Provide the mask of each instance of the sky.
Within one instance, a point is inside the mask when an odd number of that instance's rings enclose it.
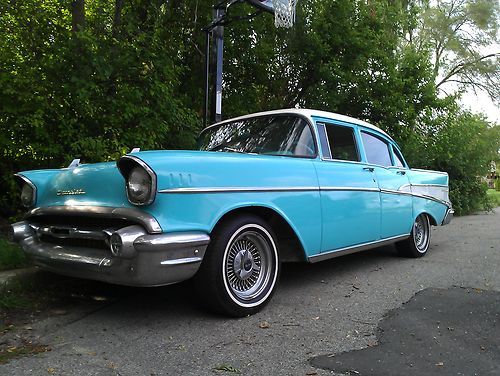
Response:
[[[477,113],[484,113],[487,117],[488,121],[493,122],[500,124],[500,108],[494,104],[490,97],[484,92],[478,92],[477,95],[471,91],[464,94],[461,102],[465,107],[469,108],[472,112]]]

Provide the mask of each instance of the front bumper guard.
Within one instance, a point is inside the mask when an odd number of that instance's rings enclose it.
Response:
[[[31,224],[27,221],[23,221],[11,225],[11,238],[20,244],[26,253],[32,257],[35,264],[47,270],[61,274],[75,277],[98,280],[121,285],[140,286],[160,286],[179,282],[189,279],[196,273],[200,266],[211,237],[201,232],[149,234],[142,226],[136,225],[126,227],[118,230],[84,231],[69,228],[62,232],[59,226],[57,232],[50,226],[38,226]],[[109,250],[74,246],[58,245],[41,241],[40,236],[49,233],[58,238],[104,239],[109,246]]]

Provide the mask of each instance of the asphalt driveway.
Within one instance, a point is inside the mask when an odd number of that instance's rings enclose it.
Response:
[[[0,375],[233,375],[329,375],[343,371],[320,361],[336,358],[340,353],[365,348],[371,349],[397,340],[380,337],[381,330],[387,331],[388,318],[413,297],[421,298],[430,292],[455,291],[482,291],[491,312],[498,311],[498,301],[496,292],[500,292],[500,209],[494,213],[455,218],[450,225],[433,229],[431,249],[426,257],[417,260],[397,258],[393,247],[385,247],[316,264],[292,264],[284,266],[280,286],[270,305],[258,315],[241,319],[229,319],[208,314],[198,307],[189,284],[150,289],[120,288],[101,284],[105,299],[32,325],[29,330],[31,336],[48,345],[53,350],[38,355],[15,359],[0,367]],[[430,357],[425,365],[430,367],[426,374],[442,374],[453,359],[444,361]],[[378,374],[372,369],[354,370],[363,375]],[[435,321],[445,321],[454,311],[449,311]],[[386,360],[387,367],[396,367],[397,361]],[[468,300],[457,293],[451,300]],[[473,348],[479,353],[492,347],[485,341],[485,350]],[[422,347],[432,352],[437,350],[430,344]],[[454,321],[449,327],[460,328],[460,321]],[[488,323],[498,331],[498,321]],[[475,346],[475,342],[465,342],[465,346]],[[421,336],[423,342],[432,340],[427,337]],[[481,308],[476,314],[484,318]],[[405,314],[415,315],[407,308]],[[472,316],[464,315],[465,321]]]

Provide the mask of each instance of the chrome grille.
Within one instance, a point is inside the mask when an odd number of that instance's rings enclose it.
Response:
[[[111,218],[94,216],[90,217],[80,216],[67,216],[45,215],[28,218],[29,224],[35,231],[37,237],[40,242],[68,248],[86,248],[111,252],[107,241],[112,232],[121,228],[135,224],[134,222],[119,218]]]
[[[48,235],[42,235],[38,237],[41,242],[46,243],[57,245],[64,247],[70,247],[87,248],[96,249],[109,250],[109,246],[107,244],[105,240],[91,239],[69,238],[63,238],[55,237]]]
[[[69,227],[102,230],[109,228],[120,228],[132,225],[137,223],[128,220],[117,218],[112,218],[93,216],[94,217],[76,216],[63,216],[48,215],[44,216],[38,216],[29,218],[28,221],[32,224],[40,226],[45,225]]]

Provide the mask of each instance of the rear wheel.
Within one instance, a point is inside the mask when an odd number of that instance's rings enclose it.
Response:
[[[411,233],[409,238],[403,241],[396,243],[397,250],[401,256],[416,258],[424,256],[427,252],[430,244],[431,231],[429,217],[425,214],[420,214],[416,219],[413,225]]]
[[[219,224],[213,233],[211,242],[208,248],[201,266],[195,278],[195,285],[202,301],[211,310],[237,317],[251,315],[261,310],[270,299],[275,290],[280,270],[279,256],[274,234],[266,222],[259,217],[252,215],[242,215]]]

